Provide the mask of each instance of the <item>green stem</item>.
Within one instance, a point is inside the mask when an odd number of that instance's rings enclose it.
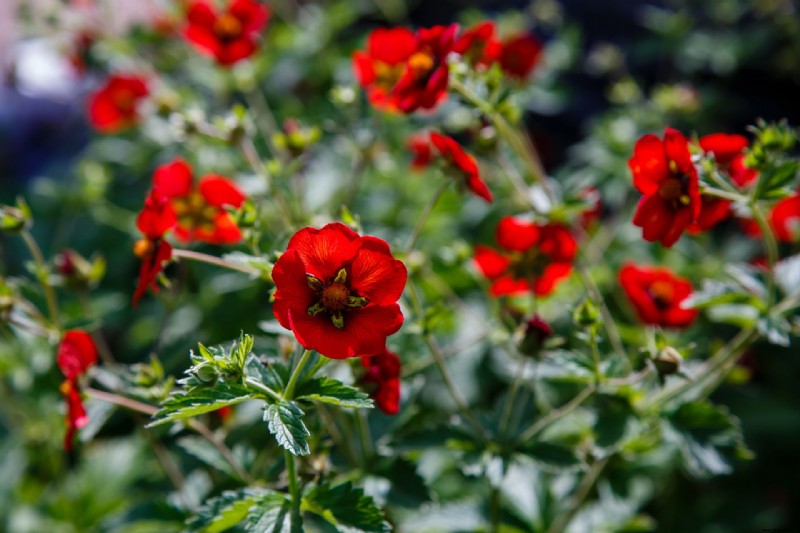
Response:
[[[523,431],[519,438],[520,443],[530,440],[553,423],[570,413],[578,407],[596,391],[596,386],[593,384],[588,386],[584,389],[570,401],[562,406],[552,411],[547,415],[536,422]]]
[[[266,385],[250,377],[246,377],[244,380],[244,384],[249,387],[267,395],[268,396],[277,401],[282,401],[283,397],[278,393]]]
[[[300,524],[300,507],[299,486],[296,469],[295,458],[293,454],[287,450],[284,453],[287,470],[287,474],[292,502],[292,513],[291,520],[292,524]]]
[[[354,415],[356,423],[356,427],[360,437],[363,459],[365,466],[369,463],[374,454],[372,439],[369,429],[368,423],[366,419],[366,414],[364,410],[358,410]]]
[[[517,393],[524,378],[525,369],[527,361],[526,357],[521,357],[520,362],[508,393],[498,428],[500,438],[503,438],[507,433],[510,421],[514,403],[516,399]]]
[[[38,245],[33,237],[27,229],[23,229],[20,234],[32,256],[37,267],[37,278],[43,289],[51,323],[59,330],[61,329],[60,318],[57,297],[55,290],[47,278],[47,268],[44,257]]]
[[[449,181],[445,180],[436,190],[420,216],[404,248],[405,254],[407,254],[411,252],[427,220],[441,197],[449,185]]]
[[[265,181],[270,194],[271,194],[287,225],[290,226],[294,223],[296,219],[287,200],[282,191],[278,188],[272,175],[264,166],[259,157],[253,141],[249,137],[245,136],[240,143],[240,146],[245,158],[252,168],[256,175],[262,177]]]
[[[774,267],[778,260],[778,246],[774,232],[757,202],[753,201],[750,205],[755,220],[761,231],[768,262],[767,283],[767,298],[766,303],[768,308],[771,307],[775,296],[775,282]]]
[[[232,263],[218,257],[203,253],[184,249],[173,249],[172,254],[173,258],[184,259],[205,263],[235,271],[246,273],[254,276],[262,274],[260,270],[249,266]]]
[[[284,391],[283,396],[286,401],[291,401],[294,396],[294,390],[299,377],[309,358],[313,350],[305,350],[294,370]]]
[[[570,499],[564,512],[557,517],[551,524],[545,533],[560,533],[564,531],[580,508],[583,502],[586,498],[609,460],[611,456],[607,456],[595,462],[586,472],[578,485],[574,494]]]

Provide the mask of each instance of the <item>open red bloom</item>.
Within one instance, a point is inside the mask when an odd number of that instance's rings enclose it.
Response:
[[[532,292],[539,296],[549,295],[559,282],[567,278],[572,270],[572,263],[577,251],[577,243],[564,225],[553,223],[541,225],[505,216],[498,225],[496,232],[496,239],[502,251],[479,245],[476,247],[474,260],[477,268],[492,282],[490,293],[494,296],[510,295],[527,292]]]
[[[224,11],[218,11],[210,0],[193,0],[189,5],[187,15],[187,25],[184,31],[185,38],[201,52],[214,58],[221,66],[229,66],[252,55],[255,51],[258,34],[268,22],[271,12],[265,5],[253,0],[231,0]]]
[[[685,309],[679,306],[692,292],[692,286],[689,281],[674,274],[671,270],[661,267],[650,267],[627,264],[620,270],[619,279],[621,286],[632,303],[639,319],[646,324],[677,328],[683,328],[689,326],[695,319],[697,315],[697,309]]]
[[[97,349],[91,337],[87,332],[79,330],[71,330],[66,332],[59,346],[56,360],[59,367],[66,378],[60,389],[66,400],[67,404],[66,431],[64,445],[66,451],[71,452],[76,431],[88,424],[88,418],[81,398],[78,379],[85,374],[87,370],[97,362]]]
[[[361,357],[362,365],[367,369],[361,379],[362,383],[375,385],[371,395],[379,409],[388,415],[394,415],[399,412],[400,390],[400,380],[401,362],[398,356],[388,349],[376,355]]]
[[[484,21],[473,26],[463,32],[454,43],[453,47],[453,51],[459,54],[469,63],[474,66],[487,67],[497,61],[501,53],[502,45],[495,35],[495,24],[491,21]]]
[[[206,175],[195,184],[191,167],[181,159],[177,158],[170,163],[158,167],[155,171],[153,178],[154,189],[167,198],[177,220],[175,227],[175,235],[183,242],[200,241],[212,244],[234,244],[240,241],[243,236],[235,221],[225,209],[226,206],[238,208],[244,203],[246,197],[235,184],[226,178],[216,175]]]
[[[475,195],[490,203],[493,199],[492,195],[485,183],[481,178],[477,163],[474,157],[466,153],[460,145],[453,139],[447,136],[439,134],[435,132],[431,132],[430,137],[431,142],[436,149],[447,164],[454,172],[459,174],[467,188]]]
[[[677,130],[666,128],[663,141],[654,135],[648,134],[638,140],[634,149],[634,155],[629,161],[635,187],[644,195],[639,203],[632,222],[643,229],[644,239],[651,242],[660,241],[663,246],[670,247],[677,241],[683,232],[699,217],[701,210],[701,201],[699,189],[699,179],[691,158],[686,138]]]
[[[542,51],[542,45],[533,35],[525,33],[510,38],[503,41],[499,55],[498,60],[502,69],[508,76],[522,80],[526,79],[538,63],[540,59]]]
[[[416,34],[404,28],[376,29],[368,37],[366,51],[358,51],[353,54],[353,63],[356,76],[362,86],[366,89],[368,98],[374,106],[387,110],[397,110],[407,113],[420,109],[431,109],[446,97],[449,78],[446,56],[452,49],[458,25],[451,25],[419,30]]]
[[[171,259],[172,247],[164,238],[166,232],[173,228],[177,223],[177,218],[168,198],[157,189],[152,189],[145,201],[145,204],[136,221],[138,228],[145,236],[134,244],[134,253],[141,261],[138,283],[132,299],[132,305],[135,307],[147,288],[151,288],[154,293],[158,292],[157,276],[163,270],[163,264]]]
[[[124,129],[138,122],[138,108],[141,100],[149,94],[149,90],[145,81],[140,77],[132,75],[115,75],[110,77],[100,89],[91,95],[88,106],[90,122],[94,128],[103,133],[114,133]]]
[[[400,329],[404,319],[397,302],[405,287],[407,272],[403,263],[393,258],[388,243],[375,237],[359,235],[341,223],[331,223],[320,229],[308,227],[300,230],[290,239],[287,249],[274,266],[273,277],[276,289],[273,311],[281,325],[292,330],[299,343],[307,349],[312,349],[329,358],[340,359],[384,352],[386,338]]]

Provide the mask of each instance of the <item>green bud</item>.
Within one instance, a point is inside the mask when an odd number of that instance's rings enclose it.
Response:
[[[668,346],[659,351],[653,361],[659,376],[662,378],[668,375],[673,375],[679,372],[683,358],[677,350],[672,347]]]
[[[0,231],[6,231],[12,233],[17,233],[30,226],[32,221],[30,209],[21,197],[17,199],[17,206],[12,206],[4,205],[0,206]]]
[[[597,325],[599,322],[599,310],[595,304],[590,299],[586,298],[575,309],[573,313],[573,320],[579,325],[588,328]]]

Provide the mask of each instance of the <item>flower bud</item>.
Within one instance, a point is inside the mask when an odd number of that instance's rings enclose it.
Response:
[[[599,310],[595,304],[591,300],[587,298],[573,311],[573,319],[577,324],[588,328],[597,325],[599,321]]]
[[[16,206],[0,205],[0,231],[7,231],[12,233],[16,233],[21,231],[31,224],[31,212],[24,200],[19,198]]]
[[[677,350],[668,346],[660,350],[653,360],[655,366],[658,373],[659,377],[663,377],[676,374],[680,371],[680,366],[683,358]]]
[[[519,344],[518,349],[522,354],[537,356],[542,350],[547,339],[552,336],[553,332],[552,327],[538,315],[533,315],[525,325],[523,340]]]
[[[1,276],[0,279],[0,320],[6,320],[14,306],[15,301],[15,297],[13,289],[5,281]]]
[[[95,283],[105,274],[105,261],[101,258],[93,258],[90,262],[75,251],[70,249],[65,249],[55,257],[55,262],[56,270],[64,280],[68,286],[77,287],[86,287]]]
[[[278,147],[287,150],[294,157],[298,157],[304,153],[309,147],[318,141],[321,135],[320,129],[316,127],[303,127],[296,119],[287,119],[283,125],[283,130],[274,134],[272,139],[274,144]]]

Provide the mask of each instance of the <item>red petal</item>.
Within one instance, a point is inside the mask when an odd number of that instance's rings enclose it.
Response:
[[[506,257],[493,249],[482,245],[476,245],[474,260],[476,267],[483,275],[490,279],[496,278],[504,273],[510,264],[510,260]]]
[[[800,236],[800,194],[797,194],[783,199],[776,204],[770,214],[770,223],[778,239],[785,242],[795,242]]]
[[[245,194],[239,190],[237,186],[230,180],[224,177],[216,175],[208,175],[201,179],[199,183],[199,191],[208,204],[214,206],[231,206],[239,209],[246,199]]]
[[[154,293],[158,293],[157,276],[163,269],[163,263],[171,259],[172,246],[164,240],[159,240],[156,251],[153,257],[142,261],[140,268],[139,279],[136,289],[132,298],[132,306],[136,307],[140,298],[148,288],[152,288]]]
[[[489,203],[492,203],[493,197],[491,192],[483,180],[476,174],[467,176],[466,181],[467,188],[474,194]]]
[[[656,135],[648,134],[639,139],[634,148],[634,153],[628,163],[630,169],[633,175],[634,186],[644,195],[652,195],[658,192],[659,182],[666,178],[669,172],[665,156],[664,144]]]
[[[184,33],[185,38],[199,51],[204,54],[213,57],[217,57],[220,53],[222,46],[217,37],[211,29],[205,27],[193,25],[188,27]]]
[[[376,75],[371,58],[364,51],[355,51],[352,56],[353,67],[355,76],[363,87],[366,87],[376,81]]]
[[[171,162],[157,167],[153,176],[153,186],[161,194],[170,198],[185,197],[191,193],[193,186],[193,176],[191,167],[182,159],[176,158]]]
[[[692,213],[690,209],[686,208],[687,209],[681,209],[675,212],[671,222],[661,236],[660,239],[661,244],[666,247],[670,247],[676,242],[691,223],[692,219]]]
[[[71,330],[66,332],[59,346],[56,360],[60,369],[67,379],[73,380],[84,373],[88,368],[97,363],[97,349],[91,335],[84,331],[80,330]]]
[[[362,239],[362,244],[351,265],[349,271],[350,287],[360,296],[366,297],[372,305],[383,305],[396,302],[402,294],[407,280],[407,270],[403,263],[392,256],[389,246],[384,240],[365,235]]]
[[[214,219],[214,231],[205,242],[212,244],[226,245],[235,244],[242,240],[242,234],[234,219],[226,211],[220,211]]]
[[[258,2],[251,0],[233,0],[228,8],[228,12],[236,17],[242,23],[243,32],[248,34],[261,31],[267,23],[271,14],[267,6]]]
[[[672,223],[673,213],[664,202],[658,194],[650,196],[644,196],[639,203],[632,222],[643,229],[643,238],[651,243],[661,239],[662,234],[666,232],[668,226]]]
[[[291,329],[289,311],[292,307],[302,312],[307,312],[308,307],[315,303],[315,296],[313,290],[309,287],[306,272],[306,267],[299,253],[295,250],[289,249],[275,263],[272,273],[272,277],[277,289],[273,306],[273,313],[284,328]]]
[[[573,260],[577,252],[577,243],[566,227],[560,224],[555,223],[545,225],[540,227],[540,237],[538,247],[541,252],[549,257],[554,262],[563,262],[568,263]]]
[[[296,249],[305,265],[306,272],[313,275],[322,281],[327,281],[334,278],[340,269],[350,264],[361,246],[361,237],[348,227],[340,223],[331,223],[319,229],[309,227],[299,230],[290,240],[286,249]]]
[[[542,51],[542,46],[536,38],[528,34],[523,34],[504,40],[499,56],[499,62],[502,68],[509,76],[521,79],[527,78],[538,62]]]
[[[187,20],[190,25],[212,28],[216,20],[217,16],[213,6],[208,0],[194,0],[189,6],[187,13]]]
[[[531,285],[527,280],[519,279],[515,279],[510,276],[504,276],[495,280],[491,286],[490,290],[490,294],[495,297],[531,292]]]
[[[227,44],[221,47],[216,54],[216,58],[219,64],[225,66],[231,65],[243,59],[250,57],[256,51],[256,43],[251,37],[243,36],[243,37]]]
[[[699,142],[700,146],[704,152],[713,154],[717,162],[721,165],[727,165],[749,145],[748,140],[744,136],[733,134],[715,133],[700,138]]]
[[[400,379],[391,379],[381,383],[374,394],[375,403],[381,411],[388,415],[394,415],[399,412],[400,392]]]
[[[531,248],[539,240],[539,229],[534,223],[522,221],[512,217],[508,216],[502,218],[498,224],[496,231],[496,239],[499,245],[506,250],[523,252]]]
[[[375,60],[385,63],[390,66],[398,65],[406,61],[416,50],[416,41],[414,33],[405,28],[395,28],[387,29],[379,28],[372,31],[367,40],[367,53]]]
[[[128,121],[128,115],[121,112],[114,104],[110,96],[107,92],[101,91],[91,96],[89,103],[89,119],[92,125],[98,130],[104,133],[113,133],[118,131],[126,126]]]
[[[568,277],[572,270],[572,265],[568,263],[551,263],[545,267],[541,275],[534,280],[533,287],[533,292],[539,296],[545,296],[550,294],[558,283]]]
[[[668,161],[674,161],[680,171],[685,173],[689,173],[693,166],[687,140],[681,132],[670,128],[666,128],[664,136],[664,149]]]

